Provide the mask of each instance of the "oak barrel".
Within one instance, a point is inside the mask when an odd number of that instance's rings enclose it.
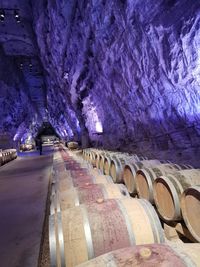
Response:
[[[79,187],[73,187],[68,190],[60,192],[58,190],[57,192],[52,190],[52,201],[51,214],[73,207],[78,206],[81,204],[89,204],[89,203],[97,201],[99,199],[111,199],[118,198],[118,199],[126,197],[130,197],[128,192],[126,188],[123,184],[113,184],[109,183],[111,184],[87,184],[83,186]]]
[[[184,191],[181,197],[181,209],[183,218],[188,229],[194,238],[199,242],[200,242],[200,182],[199,185],[194,186],[190,187]]]
[[[159,243],[164,243],[164,238],[163,231],[157,215],[153,207],[148,201],[140,199],[125,198],[121,199],[99,200],[97,203],[83,204],[77,207],[71,208],[56,214],[49,216],[49,229],[51,262],[53,266],[60,266],[59,263],[62,262],[62,266],[67,266],[71,267],[108,252],[125,247],[144,244]]]
[[[78,147],[78,143],[73,141],[74,142],[68,142],[67,144],[68,148],[74,150],[72,149],[77,149]]]
[[[170,174],[165,176],[160,176],[159,178],[155,179],[153,187],[154,199],[157,209],[160,215],[164,220],[169,221],[174,221],[181,220],[182,218],[181,210],[180,205],[180,198],[183,191],[191,186],[200,184],[200,169],[190,169],[188,170],[184,170],[175,172],[174,174]]]
[[[157,177],[169,174],[172,174],[177,171],[183,169],[187,169],[187,166],[185,165],[169,164],[159,164],[158,166],[151,168],[144,168],[140,169],[136,172],[135,179],[137,193],[140,198],[144,198],[151,202],[152,203],[154,202],[153,191],[153,183],[154,181]]]
[[[99,169],[103,172],[104,163],[104,159],[105,153],[104,153],[100,155],[99,160]]]
[[[95,176],[103,173],[98,169],[96,168],[91,168],[91,170],[90,168],[88,172],[92,175]]]
[[[101,153],[99,151],[97,154],[96,152],[95,159],[95,164],[96,168],[99,168],[100,160]]]
[[[86,186],[84,185],[91,184],[112,184],[113,182],[112,178],[110,176],[106,175],[99,174],[94,176],[92,175],[86,174],[74,176],[70,175],[70,172],[61,172],[57,174],[56,181],[56,186],[60,192],[68,190],[73,187]]]
[[[110,168],[110,174],[112,178],[115,183],[121,183],[122,181],[123,164],[125,162],[122,162],[118,157],[117,159],[116,157],[111,159]]]
[[[156,160],[142,160],[144,161],[134,162],[128,162],[124,165],[122,173],[122,180],[125,184],[128,190],[131,195],[135,195],[136,193],[136,180],[135,182],[136,171],[142,168],[147,167],[147,168],[159,165],[160,163],[161,165],[160,161]]]
[[[166,266],[171,267],[194,267],[200,266],[200,244],[183,244],[178,251],[176,245],[154,244],[149,245],[142,245],[120,249],[111,252],[100,256],[87,262],[81,264],[76,267],[113,267],[124,267],[128,266],[133,267],[140,267],[138,266],[147,267],[162,267]]]
[[[96,152],[92,151],[90,153],[90,162],[92,165],[93,166],[97,165],[95,163],[95,158]]]
[[[103,172],[105,175],[109,175],[110,173],[111,158],[113,157],[108,155],[104,157],[104,163]]]

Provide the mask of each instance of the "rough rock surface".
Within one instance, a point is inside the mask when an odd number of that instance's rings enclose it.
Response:
[[[11,139],[15,141],[20,138],[25,137],[31,132],[33,133],[37,131],[38,126],[41,122],[41,118],[38,117],[38,113],[36,109],[37,108],[30,104],[30,95],[28,94],[27,85],[23,75],[17,69],[15,62],[13,58],[7,57],[2,49],[0,49],[0,106],[0,143],[3,148],[3,143],[1,143],[1,137],[9,135]]]
[[[200,128],[199,124],[200,112],[200,0],[133,0],[66,0],[31,0],[32,18],[32,24],[44,72],[47,91],[47,102],[48,118],[62,138],[82,140],[87,146],[89,137],[90,145],[107,148],[128,151],[133,151],[151,157],[164,158],[182,162],[192,162],[196,167],[199,163],[200,150],[199,145]]]
[[[141,1],[137,0],[85,1],[75,0],[59,1],[34,1],[34,25],[43,65],[47,72],[49,108],[56,117],[59,124],[64,119],[75,133],[76,118],[86,126],[93,145],[124,150],[133,150],[151,156],[159,156],[158,151],[163,151],[163,157],[181,159],[183,155],[191,154],[195,157],[199,150],[199,141],[200,129],[199,125],[200,111],[200,55],[199,51],[200,39],[200,1],[175,0],[151,0]],[[103,129],[103,134],[96,134],[96,123],[101,122]],[[71,117],[70,108],[75,111]],[[62,110],[61,117],[58,111]]]

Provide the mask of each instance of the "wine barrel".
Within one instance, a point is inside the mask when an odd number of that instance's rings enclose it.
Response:
[[[64,162],[60,161],[61,162],[56,161],[58,162],[53,162],[53,168],[55,171],[62,172],[66,170],[66,166]]]
[[[104,159],[103,172],[105,175],[110,175],[110,171],[111,163],[112,159],[119,159],[120,155],[116,153],[110,153],[112,154],[108,154],[104,156]]]
[[[110,168],[110,174],[112,178],[115,183],[119,183],[123,182],[122,176],[123,172],[123,167],[125,163],[125,160],[121,158],[115,157],[111,159]]]
[[[182,214],[184,221],[187,226],[188,229],[194,238],[199,242],[200,242],[200,182],[199,185],[193,186],[185,190],[181,197],[181,208]]]
[[[103,173],[98,169],[96,168],[90,168],[92,169],[88,170],[89,173],[94,176],[101,174]]]
[[[16,157],[17,159],[17,150],[15,149],[10,149],[11,156],[11,160],[15,159]]]
[[[99,151],[97,154],[96,152],[95,159],[95,164],[96,168],[100,169],[99,168],[100,158],[101,154]]]
[[[77,176],[73,177],[67,173],[65,172],[61,172],[63,173],[58,173],[61,175],[56,179],[57,185],[57,187],[60,192],[68,190],[71,188],[75,187],[79,187],[84,186],[90,184],[112,184],[113,182],[112,178],[109,176],[105,175],[101,175],[101,174],[93,176],[91,175],[85,174],[82,176]]]
[[[104,151],[100,151],[102,152],[96,157],[96,167],[99,168],[104,174],[104,162],[106,157],[110,157],[109,158],[117,155],[116,154],[115,152]]]
[[[108,162],[110,158],[111,160],[111,158],[116,156],[116,153],[111,152],[107,152],[102,154],[101,153],[99,160],[99,167],[103,174],[104,173],[105,175],[104,168],[105,163],[108,168]],[[107,175],[109,175],[109,172],[106,172]]]
[[[154,195],[154,200],[159,213],[162,218],[167,221],[177,221],[182,219],[180,204],[180,198],[183,191],[191,186],[200,184],[200,169],[191,169],[179,171],[173,174],[170,174],[165,176],[161,176],[155,180],[153,187]]]
[[[138,161],[148,160],[148,157],[144,156],[139,156],[139,158],[140,160]]]
[[[169,174],[172,174],[177,171],[183,169],[187,169],[187,166],[185,165],[169,164],[159,164],[159,165],[153,168],[146,168],[140,169],[136,172],[135,179],[137,193],[140,198],[144,198],[151,202],[152,203],[154,203],[153,188],[153,183],[154,181],[157,177]]]
[[[82,169],[81,165],[80,164],[75,162],[73,164],[72,162],[68,163],[66,161],[66,169],[69,170],[78,170]]]
[[[4,157],[4,163],[7,163],[8,161],[8,152],[7,151],[3,151]]]
[[[89,170],[86,168],[79,168],[75,170],[70,170],[70,171],[72,178],[76,178],[75,179],[78,177],[83,176],[89,176],[87,175],[92,176],[89,174]]]
[[[4,152],[2,152],[2,165],[6,163],[6,157]]]
[[[178,267],[186,267],[191,266],[195,267],[200,266],[200,244],[182,244],[181,249],[177,249],[177,246],[173,244],[166,245],[164,244],[152,244],[148,245],[140,245],[116,250],[102,255],[96,258],[78,265],[77,267],[106,267],[110,266],[119,267],[126,267],[124,266],[137,267],[141,266],[144,267],[162,267],[166,266],[171,267],[175,266]]]
[[[110,174],[113,178],[115,182],[122,182],[123,180],[122,176],[123,174],[123,167],[126,163],[135,162],[136,160],[135,156],[131,156],[124,153],[125,154],[118,153],[116,153],[105,157],[104,162],[104,173],[106,174]]]
[[[110,183],[112,184],[113,182],[112,177],[108,175],[104,175],[101,174],[93,176],[93,182],[94,184],[99,183],[107,184]]]
[[[125,247],[144,244],[159,243],[164,243],[164,238],[163,231],[160,222],[154,209],[148,201],[140,199],[124,198],[122,199],[98,200],[97,203],[83,204],[77,207],[71,208],[54,214],[49,217],[49,228],[50,244],[51,264],[58,267],[61,261],[62,265],[71,267],[108,252]]]
[[[93,165],[91,166],[95,166],[95,157],[96,153],[93,151],[92,150],[89,154],[89,162]]]
[[[130,163],[131,162],[128,162],[124,165],[122,173],[122,180],[125,184],[130,194],[133,196],[137,193],[136,188],[136,180],[135,182],[136,171],[145,167],[149,168],[161,164],[160,161],[156,160],[142,160],[144,161],[134,162],[134,161]]]
[[[122,179],[126,186],[130,194],[133,196],[136,194],[136,187],[135,180],[136,170],[133,164],[131,164],[127,163],[124,167],[122,175]]]
[[[89,203],[97,201],[99,199],[112,199],[117,198],[119,199],[125,197],[130,197],[130,196],[126,188],[123,184],[113,184],[109,183],[111,184],[87,184],[83,186],[79,187],[74,187],[69,190],[60,192],[55,190],[56,189],[52,189],[52,201],[51,214],[73,207],[78,206],[81,204],[89,204]]]
[[[3,154],[0,150],[0,166],[4,165],[3,164]]]
[[[137,162],[141,160],[140,159],[136,154],[132,154],[132,155],[127,156],[127,160],[125,160],[129,163],[133,162]]]
[[[68,148],[72,150],[75,149],[79,148],[78,147],[78,143],[76,142],[68,142],[67,145]]]
[[[109,155],[105,156],[104,161],[104,165],[103,172],[105,175],[109,175],[110,173],[111,158],[111,156],[107,156]]]
[[[85,161],[86,149],[83,149],[82,153],[82,157]]]
[[[71,176],[71,172],[66,170],[62,171],[60,171],[54,170],[53,173],[53,177],[52,181],[58,186],[56,187],[60,187],[61,191],[71,189],[69,188],[73,187],[72,177]]]
[[[62,158],[60,153],[57,149],[55,153],[54,151],[53,157],[53,161],[58,161],[56,160],[60,161]]]
[[[99,168],[103,173],[104,161],[104,157],[105,153],[103,154],[101,154],[99,158]]]
[[[68,151],[72,153],[71,155],[77,158],[77,159],[81,159],[82,158],[83,150],[82,149],[78,149],[80,150]]]

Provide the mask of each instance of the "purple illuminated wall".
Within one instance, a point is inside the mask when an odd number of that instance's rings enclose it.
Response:
[[[58,1],[41,1],[33,0],[32,4],[33,8],[33,25],[44,70],[47,89],[47,102],[48,116],[51,123],[60,135],[67,140],[72,138],[83,141],[87,146],[89,137],[91,145],[140,153],[148,156],[189,162],[199,165],[199,145],[200,92],[199,88],[200,78],[200,2],[184,0],[144,0],[133,0],[87,1],[80,0]]]
[[[31,105],[29,96],[26,88],[27,84],[25,83],[23,75],[19,72],[15,62],[12,57],[5,56],[5,55],[2,49],[0,49],[0,106],[0,148],[5,148],[12,145],[12,141],[16,142],[20,141],[23,136],[28,133],[34,134],[37,130],[37,125],[40,120],[37,116],[37,112],[35,108]],[[2,145],[1,143],[1,136],[5,136],[5,135],[9,136],[9,143],[5,145],[5,141]]]
[[[170,1],[145,0],[145,6],[143,1],[90,1],[86,2],[80,1],[57,1],[53,4],[47,0],[47,5],[38,1],[34,6],[35,29],[44,67],[48,71],[49,93],[55,95],[62,91],[65,99],[67,99],[66,106],[70,105],[80,117],[81,112],[93,145],[124,150],[136,151],[150,156],[184,160],[189,160],[189,153],[194,158],[199,152],[199,144],[200,92],[199,88],[200,58],[199,46],[200,40],[200,1],[188,1],[184,0]],[[103,134],[95,134],[95,125],[97,117],[103,128]],[[50,102],[52,112],[57,113],[54,102]],[[55,81],[54,85],[49,84],[51,80]],[[91,116],[95,110],[95,117]]]

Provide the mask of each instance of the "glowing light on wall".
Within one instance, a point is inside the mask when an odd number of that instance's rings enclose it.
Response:
[[[86,127],[88,128],[89,132],[89,133],[96,134],[94,133],[100,134],[98,133],[103,133],[103,127],[102,122],[97,111],[97,109],[93,101],[88,97],[83,101],[84,107],[84,112],[86,116]]]
[[[19,134],[16,133],[13,139],[13,141],[17,141],[19,138]]]
[[[29,133],[27,137],[26,143],[28,143],[32,142],[33,137],[31,137],[33,136]]]
[[[103,132],[103,128],[101,122],[100,121],[96,121],[96,125],[95,126],[97,134],[98,133],[102,133]]]

